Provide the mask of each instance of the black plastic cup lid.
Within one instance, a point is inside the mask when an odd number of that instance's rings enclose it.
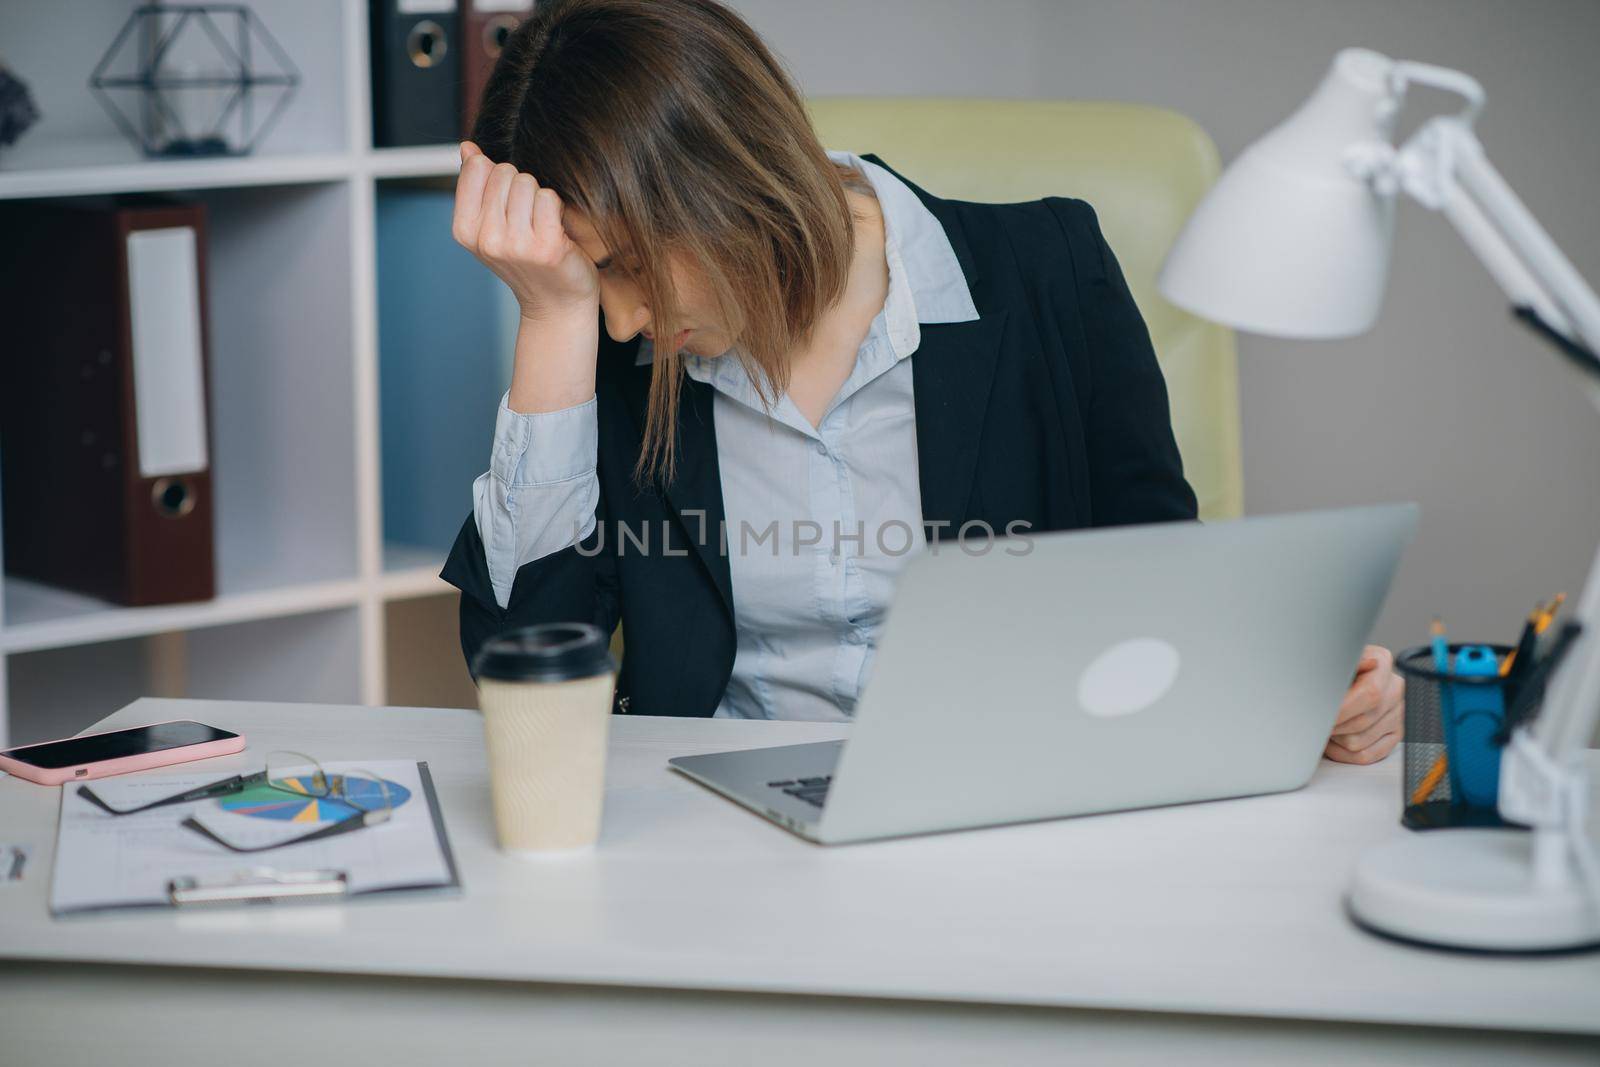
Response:
[[[472,672],[478,677],[509,681],[559,681],[590,677],[617,670],[609,651],[609,641],[598,627],[585,623],[549,623],[509,631],[486,641],[475,658]]]

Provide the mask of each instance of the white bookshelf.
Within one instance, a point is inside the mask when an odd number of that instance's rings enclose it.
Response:
[[[168,192],[202,200],[209,215],[208,284],[218,596],[206,602],[129,609],[12,577],[0,582],[0,745],[75,732],[137,696],[148,694],[381,704],[408,701],[408,690],[438,699],[471,695],[452,629],[455,593],[437,577],[445,551],[385,540],[382,492],[377,205],[390,183],[454,176],[456,146],[374,150],[370,143],[366,0],[251,0],[250,5],[298,66],[303,82],[290,108],[252,157],[159,162],[138,157],[86,89],[91,68],[134,8],[136,0],[76,0],[72,3],[0,3],[0,53],[34,91],[44,118],[10,150],[0,150],[0,201]],[[470,509],[469,484],[461,485],[460,516]]]

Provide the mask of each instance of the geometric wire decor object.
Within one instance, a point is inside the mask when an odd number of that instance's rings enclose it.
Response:
[[[241,155],[251,152],[284,112],[299,83],[299,74],[280,46],[249,8],[235,4],[149,4],[136,8],[98,64],[88,85],[124,134],[148,155],[166,157]]]

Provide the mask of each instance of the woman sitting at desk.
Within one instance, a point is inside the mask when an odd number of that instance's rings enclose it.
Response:
[[[897,569],[926,541],[1197,518],[1171,428],[1166,391],[1144,324],[1089,204],[1061,197],[999,206],[938,199],[873,158],[822,150],[796,89],[752,29],[714,0],[562,0],[543,4],[510,38],[488,84],[472,142],[463,144],[453,234],[511,288],[522,308],[512,381],[498,413],[489,471],[474,482],[475,502],[442,574],[461,590],[461,638],[469,662],[486,638],[513,627],[554,620],[591,619],[609,634],[622,621],[628,647],[616,689],[619,712],[848,720],[863,689]],[[1401,734],[1401,685],[1386,649],[1367,647],[1325,750],[1328,758],[1366,764],[1387,755]]]

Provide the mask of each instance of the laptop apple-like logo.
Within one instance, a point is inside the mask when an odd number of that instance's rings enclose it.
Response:
[[[1118,717],[1138,712],[1153,705],[1173,687],[1180,669],[1180,657],[1177,648],[1166,641],[1154,638],[1135,638],[1118,643],[1098,655],[1083,672],[1078,681],[1077,695],[1079,704],[1088,714],[1104,718]]]

